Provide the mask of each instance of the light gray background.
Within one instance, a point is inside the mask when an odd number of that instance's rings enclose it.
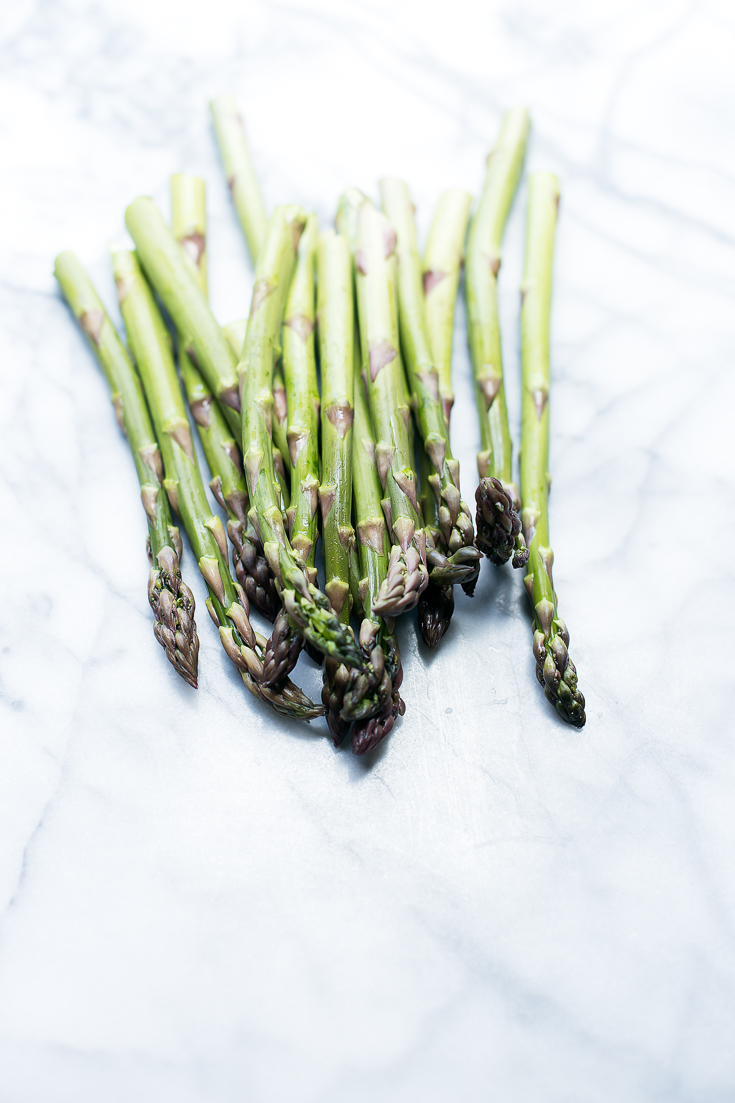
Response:
[[[0,64],[1,651],[0,818],[0,1100],[4,1103],[446,1103],[636,1103],[656,1100],[718,1103],[735,1099],[732,653],[735,17],[731,3],[347,2],[275,3],[29,0],[4,6]],[[201,172],[208,180],[213,307],[224,323],[247,312],[252,277],[210,134],[206,99],[226,89],[240,100],[268,204],[297,200],[330,222],[340,190],[352,183],[374,194],[380,174],[409,180],[423,234],[442,188],[477,189],[505,107],[526,102],[534,117],[527,167],[557,171],[562,189],[553,313],[552,532],[559,597],[589,710],[583,733],[557,722],[534,679],[529,620],[520,578],[486,568],[473,603],[460,596],[452,632],[434,658],[419,649],[410,617],[401,625],[407,716],[371,763],[334,750],[322,731],[277,723],[248,696],[223,657],[188,556],[187,573],[199,603],[202,687],[194,694],[171,672],[154,640],[146,600],[145,528],[134,472],[98,370],[58,297],[50,272],[58,250],[75,248],[114,308],[106,246],[123,235],[123,208],[141,192],[166,202],[171,171]],[[500,286],[506,371],[516,441],[519,407],[517,335],[525,188],[509,221]],[[457,313],[455,440],[466,498],[474,492],[477,437],[461,308]],[[298,675],[313,694],[320,679],[305,659]]]

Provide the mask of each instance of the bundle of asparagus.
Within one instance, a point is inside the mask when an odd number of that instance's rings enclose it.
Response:
[[[195,453],[188,419],[174,364],[169,335],[134,253],[117,249],[113,254],[113,264],[121,310],[160,444],[166,477],[164,483],[170,501],[183,522],[208,590],[207,608],[218,629],[223,648],[242,675],[248,689],[282,714],[295,719],[313,719],[323,712],[288,680],[284,671],[269,680],[263,676],[267,642],[253,630],[249,617],[249,602],[243,589],[232,580],[227,563],[227,540],[221,519],[209,507]]]
[[[383,740],[406,709],[399,693],[403,676],[393,617],[417,607],[420,633],[430,648],[436,647],[453,618],[455,584],[473,594],[482,551],[495,563],[529,564],[525,583],[533,608],[537,676],[561,717],[580,728],[586,718],[552,581],[548,532],[549,326],[551,271],[558,185],[548,173],[531,178],[521,321],[523,390],[521,497],[512,478],[512,448],[504,390],[497,299],[501,239],[523,162],[529,125],[526,111],[511,111],[505,118],[469,235],[466,289],[469,338],[480,426],[477,538],[459,487],[459,467],[450,448],[453,322],[470,202],[468,193],[455,189],[441,195],[421,265],[411,196],[402,180],[381,180],[382,213],[356,188],[343,193],[334,231],[319,232],[316,218],[295,205],[277,207],[268,219],[237,107],[228,96],[210,105],[230,191],[256,272],[248,320],[220,327],[207,301],[205,181],[180,173],[171,181],[171,229],[150,199],[136,199],[125,220],[138,252],[116,249],[112,263],[135,368],[79,262],[68,252],[57,257],[56,276],[109,381],[118,418],[133,452],[148,524],[151,567],[149,591],[156,635],[180,676],[196,687],[198,650],[193,597],[180,575],[181,541],[168,505],[180,516],[208,591],[206,604],[227,654],[254,695],[285,717],[310,720],[324,714],[336,745],[351,731],[352,752],[363,755]],[[316,705],[289,679],[303,648],[324,663],[322,706]],[[207,500],[190,426],[194,425],[210,472],[210,489],[227,518],[227,531]],[[268,640],[251,625],[250,604],[274,624]],[[174,327],[181,381],[177,378],[172,339],[153,296],[158,296]],[[317,588],[317,547],[321,527],[325,590]],[[229,574],[228,537],[237,581]]]

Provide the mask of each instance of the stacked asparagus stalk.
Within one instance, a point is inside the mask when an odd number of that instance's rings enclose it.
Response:
[[[80,264],[70,252],[56,258],[57,279],[108,380],[116,411],[133,453],[148,525],[149,591],[156,636],[179,675],[196,688],[198,651],[193,595],[180,575],[181,541],[171,508],[183,525],[207,590],[206,604],[226,654],[253,695],[284,717],[309,721],[323,715],[337,745],[351,732],[352,751],[363,755],[383,740],[406,709],[400,694],[403,674],[393,618],[417,607],[420,636],[432,650],[445,635],[455,610],[455,585],[473,595],[483,552],[495,565],[528,566],[525,584],[533,608],[536,676],[562,719],[580,728],[586,718],[553,585],[548,510],[549,394],[549,315],[558,183],[549,173],[531,177],[521,319],[523,391],[521,493],[513,479],[511,435],[505,396],[497,298],[502,236],[522,169],[529,126],[526,111],[509,111],[488,165],[483,191],[468,233],[466,285],[468,333],[480,429],[477,540],[451,445],[453,327],[471,196],[455,188],[441,195],[421,263],[413,207],[406,183],[391,178],[380,181],[381,211],[358,189],[347,189],[340,202],[335,230],[319,231],[316,218],[295,205],[278,206],[268,218],[236,105],[228,96],[210,105],[223,165],[255,270],[248,320],[220,327],[208,303],[205,186],[200,178],[178,173],[171,181],[171,228],[151,199],[136,199],[125,216],[137,252],[114,250],[113,267],[132,360]],[[303,649],[324,664],[322,706],[314,704],[290,678]],[[209,488],[227,523],[209,503],[191,429],[195,429],[210,475]],[[252,626],[251,607],[274,625],[269,639]],[[325,587],[317,587],[317,550],[321,534]]]

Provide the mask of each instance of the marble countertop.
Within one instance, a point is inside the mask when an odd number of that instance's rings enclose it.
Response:
[[[735,1098],[735,942],[733,681],[729,645],[733,609],[735,221],[735,16],[729,3],[609,2],[305,2],[21,0],[3,12],[0,33],[0,211],[0,517],[0,1099],[5,1103],[447,1103],[724,1102]],[[210,134],[207,99],[230,90],[241,104],[268,204],[296,200],[330,221],[339,193],[350,183],[374,194],[381,174],[409,180],[424,234],[440,190],[457,185],[475,193],[504,108],[526,102],[534,123],[527,168],[557,171],[562,191],[553,309],[551,528],[557,589],[589,713],[582,733],[558,722],[536,685],[521,578],[485,567],[473,602],[460,596],[452,631],[434,657],[417,645],[412,619],[401,623],[407,715],[368,763],[333,749],[322,730],[274,722],[229,672],[188,559],[201,627],[200,691],[190,691],[167,665],[154,639],[146,596],[145,530],[133,467],[115,425],[104,382],[58,295],[51,274],[55,253],[73,247],[114,307],[107,244],[123,235],[123,208],[141,192],[166,202],[169,174],[189,170],[208,179],[211,289],[215,312],[224,323],[247,312],[252,276]],[[515,442],[519,424],[518,319],[525,188],[508,224],[500,286],[506,372]],[[455,441],[466,499],[474,492],[477,439],[462,310],[457,311]],[[320,678],[305,659],[299,676],[314,695]]]

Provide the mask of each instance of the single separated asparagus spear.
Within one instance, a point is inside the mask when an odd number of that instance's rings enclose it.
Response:
[[[388,518],[393,541],[388,569],[372,612],[393,616],[413,608],[428,581],[426,562],[426,539],[418,506],[417,483],[408,429],[410,410],[406,399],[395,305],[395,232],[385,216],[367,200],[360,205],[355,258],[355,266],[362,364],[366,376],[371,416],[377,439],[375,454],[377,469],[384,492],[383,506]]]
[[[400,180],[383,179],[380,183],[383,208],[396,232],[397,285],[401,344],[418,427],[424,448],[435,469],[429,481],[437,497],[440,541],[435,549],[427,542],[427,558],[433,578],[445,584],[457,581],[470,586],[478,574],[480,556],[474,545],[474,532],[469,507],[461,500],[459,488],[459,463],[453,459],[440,396],[438,371],[434,360],[427,321],[420,260],[417,247],[414,211],[407,186]],[[435,550],[442,555],[441,563],[431,554]]]
[[[471,196],[460,189],[450,189],[441,195],[431,225],[423,263],[423,283],[426,305],[426,316],[431,348],[439,379],[439,391],[446,423],[448,427],[454,400],[451,371],[455,305]]]
[[[148,524],[149,557],[151,564],[148,592],[149,601],[154,614],[154,633],[174,668],[192,687],[196,688],[199,644],[194,618],[195,600],[180,574],[181,542],[178,528],[173,525],[166,495],[163,491],[163,470],[158,445],[137,373],[84,269],[74,254],[67,251],[56,257],[55,275],[68,304],[86,335],[109,384],[117,419],[130,447],[138,476]]]
[[[223,93],[209,104],[227,181],[241,226],[244,233],[252,261],[255,265],[264,242],[268,221],[260,189],[246,138],[243,122],[233,98]]]
[[[179,333],[191,333],[191,343],[185,350],[197,367],[216,396],[232,430],[239,440],[241,434],[240,401],[236,369],[237,360],[211,310],[194,273],[182,254],[179,244],[152,200],[145,196],[135,200],[126,211],[126,225],[136,246],[140,262],[155,290],[171,316]]]
[[[349,557],[355,538],[352,522],[352,445],[354,377],[354,305],[352,261],[347,239],[329,229],[319,235],[317,249],[319,341],[322,391],[321,400],[322,480],[319,490],[323,535],[323,547],[326,576],[325,592],[342,624],[349,625],[350,610],[349,591]]]
[[[291,505],[288,514],[290,544],[306,564],[310,582],[316,582],[315,555],[318,536],[317,513],[319,478],[319,393],[317,381],[314,337],[315,315],[315,251],[318,232],[316,217],[310,214],[299,243],[295,267],[286,306],[282,337],[287,416],[287,440],[292,465],[291,486]]]
[[[559,197],[558,179],[550,173],[536,173],[530,177],[525,262],[521,304],[522,402],[521,481],[523,504],[523,528],[530,555],[525,583],[534,611],[534,633],[533,646],[537,677],[547,697],[565,721],[580,728],[585,724],[584,698],[577,688],[576,669],[568,654],[569,634],[557,611],[557,599],[552,580],[553,551],[550,546],[548,514],[549,406],[550,373],[549,362],[549,329],[554,240]]]
[[[249,690],[284,715],[292,718],[311,719],[323,713],[301,691],[286,679],[274,689],[263,684],[263,658],[266,642],[254,632],[249,620],[249,603],[243,589],[232,581],[227,564],[227,542],[221,519],[211,513],[196,459],[188,420],[172,357],[168,335],[150,289],[142,274],[135,254],[121,249],[112,255],[123,317],[160,441],[166,475],[164,484],[173,505],[183,522],[209,592],[207,607],[219,630],[220,638],[226,653],[240,672]]]
[[[238,581],[244,588],[250,602],[273,622],[280,607],[272,574],[264,558],[255,533],[248,521],[248,498],[239,449],[228,424],[208,385],[186,351],[192,341],[184,334],[179,334],[179,363],[186,396],[212,477],[210,487],[220,506],[228,512],[227,532],[233,546],[233,563]],[[206,263],[206,209],[204,180],[184,174],[177,174],[171,178],[172,230],[203,293],[207,298]],[[225,327],[225,337],[241,350],[244,340],[246,322]]]
[[[281,206],[275,210],[270,220],[264,246],[259,257],[243,355],[238,369],[243,415],[243,455],[251,502],[251,518],[260,535],[266,558],[274,574],[285,609],[298,629],[311,644],[326,655],[332,655],[351,665],[362,666],[362,658],[350,631],[340,624],[327,599],[309,580],[304,563],[295,555],[285,530],[274,473],[271,449],[272,376],[288,290],[299,242],[306,220],[304,212],[296,206]]]
[[[504,389],[501,344],[497,300],[497,276],[501,261],[501,243],[509,211],[522,168],[530,122],[525,109],[514,109],[506,113],[496,147],[488,158],[486,176],[480,200],[470,228],[466,264],[466,291],[469,341],[480,427],[481,451],[478,456],[479,485],[476,492],[477,547],[496,565],[503,565],[513,556],[513,567],[523,567],[527,561],[528,553],[521,531],[519,493],[512,477],[512,448]]]

